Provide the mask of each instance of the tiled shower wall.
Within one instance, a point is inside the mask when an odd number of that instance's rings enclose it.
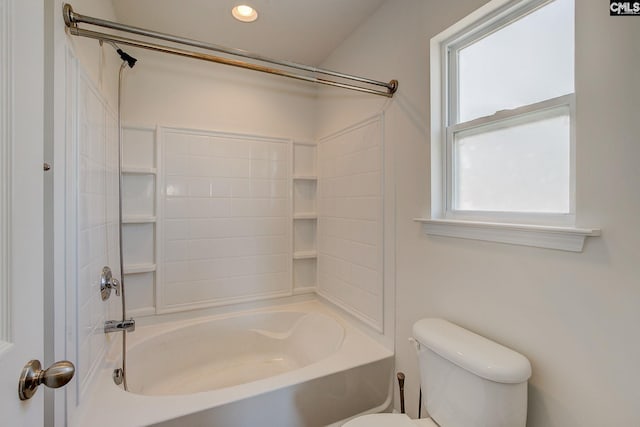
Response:
[[[318,292],[328,299],[341,306],[380,332],[383,326],[383,223],[382,188],[383,154],[382,117],[376,117],[321,140],[318,148],[319,166],[319,208],[318,253],[319,273]]]
[[[119,299],[114,293],[108,302],[101,301],[99,286],[101,269],[108,264],[112,269],[115,277],[120,277],[118,265],[118,230],[117,119],[97,90],[80,68],[75,60],[70,58],[68,62],[68,109],[67,148],[70,164],[68,179],[68,209],[70,218],[77,217],[77,223],[70,222],[70,260],[72,280],[69,292],[76,309],[68,311],[75,320],[69,320],[69,330],[77,334],[68,350],[71,355],[76,355],[77,372],[74,401],[79,402],[108,347],[110,338],[103,333],[104,322],[111,316],[120,316]]]
[[[290,141],[208,132],[166,129],[161,134],[162,165],[159,172],[162,191],[161,202],[161,246],[162,250],[159,277],[159,308],[170,311],[187,307],[210,306],[291,294],[291,219],[290,172],[291,146]]]

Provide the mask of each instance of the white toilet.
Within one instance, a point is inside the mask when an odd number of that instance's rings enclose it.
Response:
[[[425,406],[431,418],[412,420],[404,414],[377,414],[361,416],[346,423],[342,427],[525,427],[527,412],[527,381],[532,373],[530,363],[523,355],[442,319],[421,319],[414,324],[413,331],[419,360],[420,376]]]

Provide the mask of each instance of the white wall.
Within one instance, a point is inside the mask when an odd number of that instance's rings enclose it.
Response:
[[[142,126],[163,126],[244,133],[304,140],[309,140],[313,136],[315,87],[309,84],[299,83],[288,79],[233,67],[138,50],[130,49],[130,53],[139,59],[135,67],[127,73],[123,105],[123,116],[126,124]]]
[[[441,316],[527,354],[533,365],[529,403],[529,427],[622,426],[640,425],[640,394],[638,390],[640,345],[637,329],[640,324],[640,290],[637,264],[640,203],[639,143],[640,87],[637,83],[637,70],[640,65],[640,26],[637,18],[610,17],[599,0],[576,1],[577,194],[578,226],[601,226],[604,235],[589,240],[582,254],[448,238],[426,237],[412,218],[430,214],[429,85],[429,39],[486,2],[482,1],[389,0],[335,51],[323,66],[382,79],[398,78],[401,89],[386,110],[386,159],[393,158],[395,172],[396,290],[396,368],[407,373],[407,410],[415,417],[417,410],[418,375],[414,351],[406,340],[416,319],[428,316]],[[384,100],[323,89],[320,103],[318,133],[322,135],[386,108]],[[394,201],[388,199],[386,212],[393,210]]]

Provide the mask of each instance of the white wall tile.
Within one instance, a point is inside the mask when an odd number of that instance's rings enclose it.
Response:
[[[279,292],[288,292],[291,288],[290,261],[291,257],[290,200],[288,177],[291,169],[288,145],[284,143],[201,131],[194,132],[171,129],[163,131],[165,144],[162,154],[166,168],[158,172],[167,189],[173,185],[177,191],[166,191],[162,201],[164,217],[159,219],[164,230],[162,243],[163,261],[163,277],[159,278],[164,308],[180,304],[218,304],[242,298],[252,298]],[[183,150],[176,148],[177,144],[188,144],[189,150],[185,167]]]
[[[232,200],[228,198],[210,198],[211,203],[209,207],[209,211],[207,213],[207,217],[228,217],[232,216]]]
[[[164,261],[167,262],[184,261],[188,259],[187,252],[187,240],[169,240],[165,242],[164,251]]]
[[[155,274],[151,272],[146,273],[128,274],[126,277],[127,306],[131,307],[140,308],[153,308],[155,305],[154,293],[155,281]]]
[[[228,211],[224,212],[224,203],[218,205],[220,215],[212,215],[213,211],[213,203],[214,199],[206,198],[187,198],[189,199],[179,200],[179,203],[186,205],[186,214],[182,214],[188,218],[208,218],[212,216],[230,216],[230,205]]]
[[[222,159],[216,158],[199,157],[190,155],[187,159],[188,169],[182,172],[183,175],[190,176],[198,176],[202,177],[213,176],[229,176],[225,170],[226,166],[225,162]]]
[[[376,327],[382,328],[383,293],[382,286],[382,182],[382,138],[380,121],[376,119],[323,140],[318,147],[319,168],[318,199],[318,237],[319,289],[325,296],[338,302],[344,307]]]
[[[207,136],[189,135],[186,141],[188,148],[188,153],[193,156],[200,157],[208,157],[211,153],[209,139]]]
[[[173,284],[169,284],[166,288],[166,298],[177,304],[186,304],[193,303],[194,299],[201,302],[212,301],[231,301],[236,298],[247,297],[257,297],[272,294],[277,294],[282,292],[282,284],[290,280],[288,272],[272,274],[239,276],[214,280],[198,281],[189,281]]]
[[[103,326],[113,308],[111,302],[103,302],[99,295],[99,276],[104,265],[116,266],[118,256],[117,197],[118,180],[117,173],[117,121],[98,92],[82,73],[77,75],[78,94],[77,103],[71,105],[69,113],[80,131],[71,143],[77,146],[79,155],[77,181],[71,183],[77,192],[76,196],[78,201],[76,231],[77,262],[74,266],[76,281],[70,288],[70,292],[75,292],[77,304],[77,355],[79,394],[78,399],[81,400],[83,390],[87,388],[92,373],[98,366],[106,350],[108,343],[103,330]],[[119,276],[119,270],[115,268],[115,273]]]
[[[185,176],[189,175],[190,171],[189,162],[189,157],[185,155],[179,154],[174,154],[165,157],[163,168],[164,168],[164,172],[167,176],[172,175],[181,175]]]
[[[183,177],[179,176],[168,176],[165,180],[165,194],[169,197],[185,197],[190,195],[190,191],[189,180]]]
[[[212,190],[211,179],[205,178],[191,178],[185,180],[188,184],[188,196],[193,197],[212,197]],[[167,196],[175,196],[168,193],[167,192]]]
[[[167,153],[171,153],[172,156],[183,155],[189,155],[189,143],[191,136],[186,134],[176,132],[174,133],[163,133],[164,139],[163,143],[165,152]]]
[[[170,219],[166,214],[166,201],[165,203],[165,215],[166,219],[163,221],[164,229],[164,235],[165,239],[170,240],[184,239],[188,235],[189,231],[189,226],[190,222],[183,217],[175,219]]]
[[[189,212],[189,199],[185,198],[172,198],[166,197],[164,204],[164,214],[167,219],[181,219],[190,217]]]
[[[219,179],[209,179],[210,197],[232,197],[233,193],[233,184],[234,180],[230,178],[226,179],[219,178]]]
[[[252,187],[251,180],[247,178],[245,179],[238,178],[234,179],[231,179],[232,193],[232,197],[252,197]]]

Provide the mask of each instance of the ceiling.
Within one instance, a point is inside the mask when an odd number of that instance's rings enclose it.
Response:
[[[228,47],[243,49],[269,57],[315,65],[319,65],[339,44],[377,9],[384,0],[178,0],[112,0],[118,22],[208,42]],[[231,15],[231,8],[238,4],[247,4],[258,10],[259,18],[253,23],[237,22]]]

